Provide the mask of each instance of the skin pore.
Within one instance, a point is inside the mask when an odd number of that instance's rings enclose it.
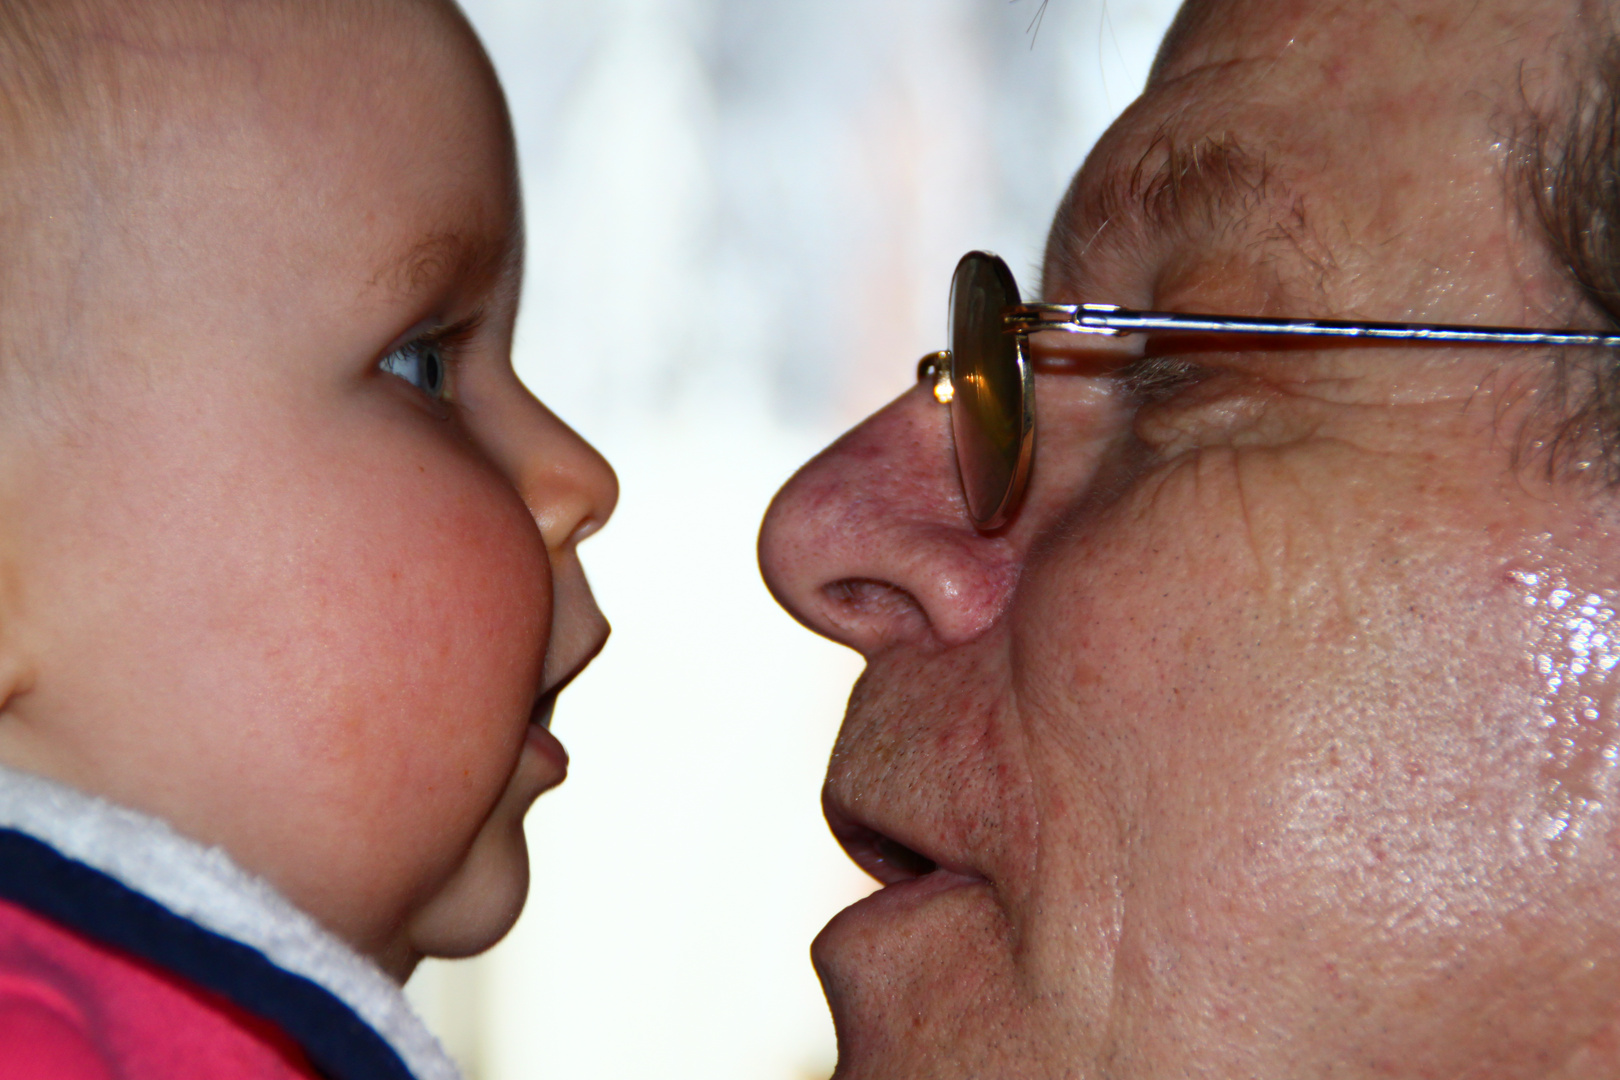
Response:
[[[1612,500],[1575,461],[1548,472],[1545,354],[1486,349],[1254,349],[1186,338],[1131,352],[1067,340],[1037,344],[1040,439],[1027,504],[1002,533],[976,534],[961,507],[946,413],[915,388],[811,461],[773,503],[760,543],[769,585],[800,620],[867,657],[830,764],[825,799],[834,833],[887,887],[833,919],[813,951],[839,1030],[839,1077],[1599,1077],[1620,1073],[1620,896],[1615,855],[1620,736],[1609,676],[1620,656],[1608,628],[1620,603],[1620,543]],[[1206,0],[1184,10],[1146,91],[1092,152],[1059,213],[1047,252],[1045,299],[1186,311],[1536,325],[1594,324],[1521,212],[1511,153],[1528,104],[1550,108],[1591,34],[1578,5],[1522,0],[1404,3]]]
[[[351,33],[334,32],[333,5],[267,2],[194,6],[157,32],[134,3],[96,5],[107,32],[82,45],[163,71],[161,91],[126,91],[124,126],[77,170],[18,197],[48,233],[74,242],[41,246],[28,270],[35,349],[9,348],[0,380],[0,669],[5,677],[0,759],[159,816],[201,842],[217,844],[402,980],[422,955],[464,955],[492,945],[515,921],[528,887],[521,819],[536,796],[563,780],[567,757],[549,732],[533,723],[607,636],[574,550],[612,511],[617,485],[606,463],[525,391],[509,365],[523,239],[511,133],[495,75],[458,12],[431,2],[375,5]]]

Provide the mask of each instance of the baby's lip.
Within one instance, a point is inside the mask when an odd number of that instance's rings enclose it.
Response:
[[[531,714],[531,719],[526,731],[526,744],[552,765],[554,774],[546,788],[552,787],[561,782],[566,775],[569,761],[568,754],[558,739],[548,729],[556,695],[552,693],[543,696]]]
[[[603,631],[572,665],[555,680],[542,688],[531,710],[530,723],[544,729],[549,730],[557,698],[563,689],[586,668],[601,650],[608,638],[605,621]]]

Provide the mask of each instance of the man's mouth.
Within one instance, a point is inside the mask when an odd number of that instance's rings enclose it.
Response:
[[[886,886],[898,884],[924,877],[940,868],[935,859],[898,840],[853,819],[829,802],[825,806],[827,820],[836,839],[853,861],[867,873]]]
[[[885,885],[895,884],[924,876],[938,869],[934,861],[892,838],[861,826],[853,826],[846,834],[837,836],[840,844],[859,867]]]

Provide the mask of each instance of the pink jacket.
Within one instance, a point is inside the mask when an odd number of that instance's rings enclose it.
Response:
[[[0,1080],[460,1080],[458,1072],[387,976],[218,850],[202,847],[157,821],[31,775],[0,767]]]
[[[186,1080],[208,1078],[252,1080],[312,1080],[317,1076],[302,1050],[277,1026],[251,1015],[225,999],[138,958],[85,937],[14,903],[0,903],[0,1080],[116,1080]]]

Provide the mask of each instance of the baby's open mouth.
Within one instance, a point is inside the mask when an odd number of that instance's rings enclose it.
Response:
[[[538,699],[531,712],[529,722],[549,731],[558,695],[559,687],[544,694]]]

